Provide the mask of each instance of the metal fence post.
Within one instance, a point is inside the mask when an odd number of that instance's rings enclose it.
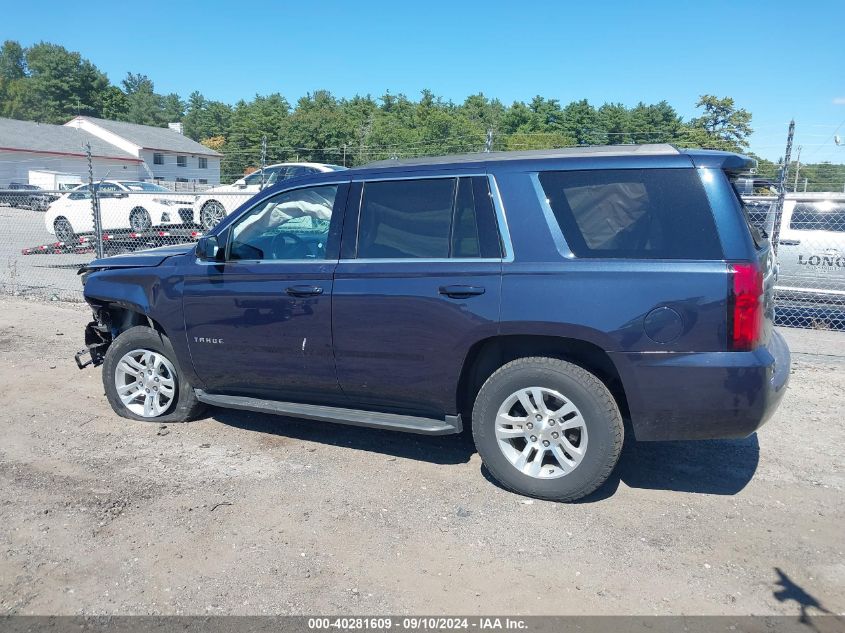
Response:
[[[266,159],[267,139],[266,135],[263,135],[261,141],[261,181],[260,190],[263,190],[265,185],[265,175]]]
[[[103,258],[104,254],[101,216],[97,192],[94,186],[93,171],[93,167],[90,143],[86,143],[86,156],[88,168],[89,184],[89,192],[91,195],[91,199],[94,231],[96,240],[95,246],[97,258]]]
[[[779,241],[780,229],[786,193],[786,182],[788,169],[790,160],[795,128],[795,121],[791,120],[789,125],[786,149],[781,170],[779,176],[778,197],[776,203],[774,223],[771,240],[774,253],[777,255]]]

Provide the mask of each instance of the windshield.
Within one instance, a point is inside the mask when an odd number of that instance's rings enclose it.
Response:
[[[122,181],[120,184],[131,191],[160,192],[166,192],[170,193],[170,190],[160,185],[152,183],[137,181]]]

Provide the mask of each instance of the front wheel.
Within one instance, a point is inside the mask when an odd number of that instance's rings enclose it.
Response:
[[[137,325],[121,333],[110,346],[105,354],[102,375],[106,396],[115,413],[123,417],[135,420],[162,422],[182,422],[196,418],[204,407],[196,398],[193,388],[179,370],[175,353],[168,338],[152,328]]]
[[[602,381],[581,367],[558,359],[535,357],[518,359],[501,367],[481,387],[474,406],[472,426],[475,444],[487,469],[503,485],[514,492],[548,500],[573,501],[588,495],[604,483],[618,461],[623,441],[623,422],[614,398]]]

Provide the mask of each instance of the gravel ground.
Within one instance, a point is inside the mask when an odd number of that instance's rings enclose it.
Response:
[[[639,444],[628,441],[613,479],[585,502],[568,505],[528,500],[506,492],[488,480],[468,437],[429,438],[214,409],[207,419],[184,425],[133,423],[114,416],[103,397],[99,369],[77,370],[72,360],[89,316],[84,306],[0,296],[0,614],[405,614],[795,614],[845,611],[843,475],[845,388],[845,333],[785,330],[794,354],[792,385],[778,413],[759,433],[744,440]]]

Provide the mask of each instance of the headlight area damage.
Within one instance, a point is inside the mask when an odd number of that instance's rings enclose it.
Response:
[[[85,329],[85,348],[76,353],[74,357],[79,369],[83,369],[89,365],[98,366],[102,364],[106,350],[112,341],[111,314],[104,306],[93,306],[94,321],[88,323]],[[82,360],[87,356],[88,360]]]

